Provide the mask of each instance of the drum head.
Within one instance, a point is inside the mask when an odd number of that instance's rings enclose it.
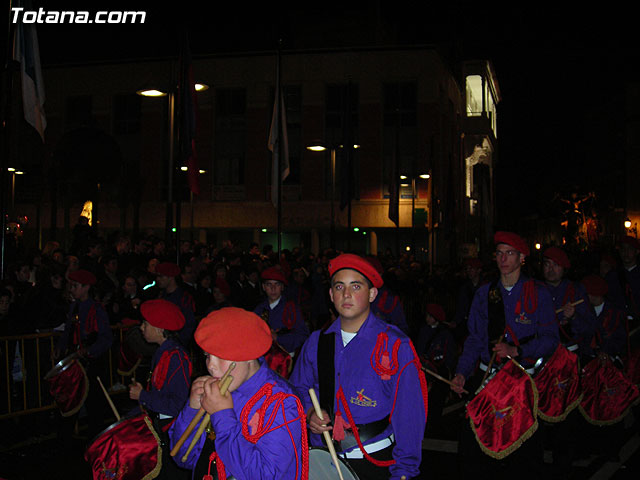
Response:
[[[70,367],[73,362],[77,357],[77,353],[74,352],[61,360],[45,375],[44,380],[49,380],[54,377],[58,375]]]
[[[332,480],[339,478],[334,463],[328,450],[321,448],[311,448],[309,451],[309,480]],[[358,480],[357,476],[353,470],[343,460],[339,458],[339,466],[344,480]]]

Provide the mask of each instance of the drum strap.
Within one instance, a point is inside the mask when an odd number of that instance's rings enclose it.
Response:
[[[493,347],[491,343],[499,339],[504,335],[506,323],[504,309],[504,304],[501,292],[498,283],[498,278],[492,282],[488,291],[488,349],[490,353]]]
[[[335,365],[334,361],[335,353],[335,333],[325,333],[326,329],[319,334],[317,357],[317,369],[319,384],[319,401],[321,408],[328,412],[332,419],[334,412],[333,410],[335,390]]]

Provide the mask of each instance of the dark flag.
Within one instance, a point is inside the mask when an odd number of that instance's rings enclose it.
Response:
[[[280,199],[278,193],[279,185],[286,179],[289,174],[288,139],[287,132],[286,110],[281,86],[280,71],[280,53],[278,52],[275,95],[273,110],[268,142],[268,148],[272,153],[272,168],[271,191],[271,197],[273,205],[277,207]]]
[[[200,193],[198,181],[198,167],[197,156],[195,146],[197,104],[191,57],[189,47],[188,38],[185,32],[182,44],[179,63],[180,65],[180,74],[178,85],[179,131],[181,161],[187,166],[187,177],[189,188],[194,195],[198,195]]]

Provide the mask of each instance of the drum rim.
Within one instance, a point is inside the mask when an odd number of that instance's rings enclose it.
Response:
[[[45,375],[44,379],[49,380],[55,376],[63,372],[69,368],[73,363],[76,359],[77,353],[74,352],[61,360],[55,364],[53,368]]]
[[[360,480],[354,469],[348,464],[347,459],[341,458],[339,455],[340,452],[336,452],[338,453],[338,459],[341,464],[346,468],[353,477],[356,480]],[[309,448],[309,453],[313,450],[317,450],[325,452],[326,454],[330,456],[331,455],[329,451],[326,447],[319,447],[313,446]]]
[[[118,426],[124,422],[134,419],[138,417],[144,417],[149,415],[143,413],[139,413],[137,414],[131,415],[121,419],[111,424],[92,438],[88,445],[87,450],[94,444],[96,440],[105,434]]]

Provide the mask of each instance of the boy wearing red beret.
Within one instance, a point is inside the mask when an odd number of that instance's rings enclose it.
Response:
[[[306,480],[308,473],[308,452],[305,415],[301,404],[290,384],[267,367],[262,357],[272,345],[271,331],[266,323],[255,314],[239,308],[227,307],[211,313],[200,322],[195,333],[195,340],[205,353],[206,363],[210,376],[199,377],[193,382],[189,399],[169,431],[173,447],[201,407],[209,414],[214,438],[206,433],[201,436],[183,463],[182,459],[195,434],[191,434],[174,458],[180,465],[192,469],[194,479],[210,478],[217,470],[218,480],[223,480],[231,476],[238,480],[271,479]],[[220,392],[220,379],[234,361],[236,365],[231,374],[233,379],[225,395]]]
[[[411,341],[400,329],[387,323],[372,313],[370,306],[383,282],[381,276],[367,260],[356,255],[343,254],[330,261],[328,270],[331,276],[330,297],[340,316],[325,330],[313,332],[305,343],[292,373],[291,381],[296,386],[305,406],[311,432],[311,443],[317,446],[323,445],[320,435],[325,431],[331,431],[334,442],[338,442],[338,455],[348,462],[359,477],[365,479],[389,479],[414,478],[419,475],[426,416],[426,382]],[[324,421],[315,414],[308,392],[311,387],[318,393]]]

